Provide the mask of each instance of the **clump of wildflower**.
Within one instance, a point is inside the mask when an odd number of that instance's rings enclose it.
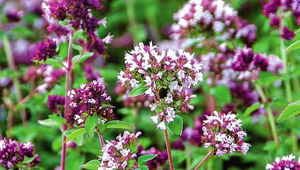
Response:
[[[66,29],[67,27],[69,31],[71,27],[76,30],[82,29],[87,35],[88,42],[84,43],[85,47],[88,51],[94,51],[100,54],[104,54],[105,48],[104,43],[110,44],[112,36],[108,35],[107,37],[103,39],[99,38],[96,29],[101,25],[106,26],[106,19],[99,20],[98,18],[93,15],[91,11],[94,10],[100,11],[100,10],[104,9],[98,0],[81,0],[75,1],[71,0],[59,1],[51,0],[42,4],[44,11],[45,18],[47,19],[50,24],[54,24],[56,20],[61,21],[65,21],[67,24]]]
[[[282,25],[281,27],[283,17],[286,12],[291,11],[292,15],[297,18],[297,22],[299,26],[300,22],[300,12],[299,10],[300,2],[296,0],[281,0],[283,1],[277,0],[271,0],[271,1],[265,4],[263,8],[263,14],[270,19],[270,25],[278,29],[281,29],[281,37],[286,40],[291,40],[294,38],[295,34],[295,33],[286,26]],[[281,8],[282,10],[278,10]]]
[[[212,115],[206,117],[207,119],[203,121],[203,137],[204,147],[212,150],[214,155],[220,156],[224,154],[236,152],[240,152],[246,155],[249,149],[250,145],[243,140],[243,138],[248,135],[242,130],[241,125],[241,120],[236,118],[236,114],[226,113],[228,114],[223,113],[219,113],[214,111]]]
[[[151,154],[152,155],[156,154],[157,156],[153,159],[147,162],[146,164],[150,170],[154,170],[161,169],[162,166],[164,166],[168,159],[168,156],[167,151],[160,151],[154,147],[152,147],[148,150],[142,150],[142,148],[143,147],[139,146],[138,156],[147,155]]]
[[[85,78],[89,81],[96,81],[102,83],[104,83],[104,79],[101,77],[99,72],[95,70],[94,69],[92,65],[89,64],[85,66],[83,70],[84,72]]]
[[[293,159],[297,158],[295,156],[291,154],[292,155],[284,156],[280,159],[278,156],[272,164],[268,164],[266,165],[266,169],[273,170],[277,170],[281,169],[288,170],[296,170],[300,169],[300,157],[297,162]]]
[[[138,144],[138,138],[141,134],[141,132],[137,132],[136,134],[125,131],[123,135],[120,134],[116,139],[118,140],[106,141],[105,147],[102,147],[102,156],[99,157],[101,161],[101,168],[99,168],[99,170],[112,169],[123,169],[121,170],[129,169],[133,169],[138,168],[137,160],[138,156],[137,155],[139,142]]]
[[[105,85],[96,81],[94,81],[87,84],[82,84],[79,89],[73,89],[67,93],[70,99],[71,100],[70,105],[72,109],[72,116],[75,121],[79,124],[83,123],[85,119],[85,116],[96,114],[102,119],[107,120],[107,119],[111,119],[113,116],[113,112],[112,108],[108,107],[109,102],[111,99],[111,97],[107,95],[107,93],[105,89]]]
[[[46,39],[46,41],[44,42],[40,41],[42,42],[37,43],[36,48],[36,56],[32,59],[36,60],[41,61],[43,60],[44,62],[47,58],[51,58],[55,56],[56,54],[56,42],[54,40],[50,39]]]
[[[1,164],[7,169],[15,168],[21,166],[23,161],[24,161],[25,157],[31,158],[34,156],[33,153],[33,146],[30,142],[24,143],[20,143],[14,140],[3,138],[5,139],[0,139],[0,164]],[[38,164],[39,162],[39,157],[36,155],[32,162],[30,162],[30,166],[34,166]]]
[[[62,107],[64,107],[65,102],[65,98],[64,96],[54,95],[49,95],[48,98],[47,106],[49,110],[53,113],[58,113]]]
[[[206,35],[217,35],[217,39],[226,40],[233,38],[240,38],[245,40],[246,44],[251,45],[254,41],[256,37],[256,28],[254,25],[250,25],[246,22],[237,16],[237,12],[231,6],[227,4],[222,0],[213,0],[215,1],[207,0],[189,0],[178,12],[174,14],[173,18],[177,23],[173,24],[171,28],[172,32],[171,38],[175,40],[181,39],[190,38],[189,35],[197,35],[199,32],[206,33]],[[197,39],[200,37],[191,37]],[[206,37],[204,38],[210,38]]]
[[[203,76],[201,72],[201,67],[199,63],[193,59],[193,55],[182,50],[174,51],[170,49],[167,51],[162,51],[160,52],[157,46],[153,46],[151,42],[149,46],[145,46],[142,42],[130,52],[125,54],[125,63],[127,68],[125,71],[121,71],[118,76],[119,82],[123,85],[130,86],[131,88],[142,87],[147,89],[143,94],[155,98],[155,103],[150,104],[151,110],[158,110],[158,115],[151,117],[152,121],[156,124],[159,129],[166,129],[165,123],[168,123],[173,121],[175,117],[175,111],[180,110],[178,111],[186,112],[195,108],[189,104],[190,100],[196,96],[187,91],[192,85],[196,85],[198,82],[203,80]]]

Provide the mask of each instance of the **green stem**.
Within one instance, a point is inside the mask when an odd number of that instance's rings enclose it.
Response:
[[[135,34],[134,36],[137,27],[135,15],[134,4],[133,0],[126,0],[125,4],[126,6],[126,10],[129,21],[129,24],[131,31],[132,29],[131,33],[133,38],[134,44],[138,43]]]
[[[3,40],[4,50],[7,60],[9,68],[15,72],[17,73],[18,71],[16,66],[15,63],[14,59],[11,53],[11,50],[8,38],[6,35]],[[17,103],[22,100],[22,95],[20,87],[20,83],[19,82],[17,74],[12,76],[13,82],[13,86],[14,84],[17,99]],[[28,125],[26,116],[26,112],[24,108],[20,109],[22,121],[24,126],[27,127]],[[10,113],[13,114],[13,113],[14,112]]]
[[[281,54],[284,66],[284,76],[287,77],[288,77],[289,73],[288,74],[288,69],[287,58],[285,53],[284,42],[282,38],[281,37],[280,44]],[[289,103],[293,102],[292,94],[291,83],[289,78],[285,78],[284,80],[284,84],[286,95],[286,97]],[[292,145],[292,152],[297,155],[298,155],[298,151],[297,134],[293,129],[291,134],[293,139],[295,139]],[[295,123],[296,123],[294,118],[293,120],[292,118],[291,123],[294,128]]]
[[[277,145],[277,146],[279,145],[279,141],[276,129],[275,121],[270,105],[268,103],[267,98],[261,87],[262,86],[260,86],[256,84],[255,83],[255,87],[258,92],[263,103],[267,111],[269,123],[271,128],[273,138]]]
[[[190,170],[191,162],[191,156],[190,149],[190,145],[188,142],[186,149],[185,148],[186,152],[186,157],[187,155],[186,164],[186,169],[189,170]]]

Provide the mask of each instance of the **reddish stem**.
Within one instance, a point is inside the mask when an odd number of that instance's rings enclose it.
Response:
[[[73,33],[71,30],[69,40],[69,48],[67,62],[66,77],[66,87],[65,100],[65,104],[64,117],[67,121],[68,114],[69,116],[70,108],[70,101],[68,96],[67,95],[68,91],[70,91],[71,87],[70,81],[72,69],[71,67],[72,63],[72,51],[73,37]],[[67,128],[67,125],[65,124],[63,124],[62,133],[63,133],[62,142],[62,146],[61,163],[61,170],[65,170],[66,158],[66,144],[65,139],[66,141],[66,135],[65,137],[64,132]]]
[[[98,129],[97,130],[97,131],[100,143],[102,148],[103,148],[105,144],[103,138]]]
[[[207,158],[214,152],[210,151],[208,153],[204,158],[197,166],[194,170],[198,170],[200,167],[207,159]]]
[[[174,167],[172,158],[170,144],[167,130],[164,130],[164,134],[167,150],[168,156],[170,167],[171,170],[174,170]]]

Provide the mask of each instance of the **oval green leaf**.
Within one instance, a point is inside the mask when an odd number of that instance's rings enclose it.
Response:
[[[177,115],[176,114],[174,121],[173,121],[168,124],[167,125],[168,128],[172,133],[173,134],[177,135],[181,135],[183,128],[183,121],[181,117]]]
[[[151,87],[144,87],[143,85],[139,85],[138,87],[133,88],[129,94],[129,97],[136,97],[141,95],[149,89]]]
[[[138,165],[140,166],[144,165],[147,161],[154,159],[157,155],[158,154],[151,154],[147,155],[143,155],[138,158]]]
[[[299,114],[300,112],[300,101],[296,101],[296,102],[289,104],[283,111],[278,118],[277,121],[282,121],[295,116]]]
[[[83,165],[82,165],[79,167],[85,169],[90,170],[98,170],[98,168],[99,168],[101,163],[100,162],[99,160],[92,160],[88,162]]]
[[[78,129],[74,131],[69,135],[67,137],[65,141],[65,143],[66,143],[73,139],[86,133],[86,129],[82,128]]]
[[[300,48],[300,40],[296,41],[296,42],[292,44],[284,50],[286,51],[286,52],[294,50]]]
[[[93,114],[92,116],[88,116],[85,122],[85,128],[87,133],[89,137],[93,137],[94,135],[94,130],[97,125],[98,121],[98,117],[97,114]]]
[[[123,121],[115,120],[111,121],[110,121],[105,124],[106,126],[106,128],[111,128],[111,129],[115,128],[120,129],[133,129],[133,125],[132,127],[129,123]]]
[[[251,106],[246,109],[243,115],[243,117],[246,117],[250,115],[251,113],[259,108],[260,104],[258,102],[251,105]]]

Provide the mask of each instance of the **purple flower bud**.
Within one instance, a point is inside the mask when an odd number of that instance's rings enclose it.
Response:
[[[65,97],[56,95],[49,95],[48,98],[47,106],[49,110],[53,113],[57,113],[60,109],[60,108],[64,107],[65,101]]]
[[[279,28],[281,22],[281,18],[276,16],[276,15],[269,14],[271,15],[269,15],[270,21],[270,25],[274,27]]]
[[[185,148],[182,141],[180,140],[176,141],[174,141],[172,145],[172,148],[175,149],[180,150],[184,150]]]
[[[268,17],[270,13],[271,14],[275,14],[277,11],[280,4],[280,1],[278,6],[277,0],[273,1],[275,0],[272,1],[268,3],[263,6],[263,14]]]
[[[289,29],[289,28],[285,26],[285,28],[284,26],[281,32],[281,37],[286,40],[292,40],[294,38],[295,34],[294,32]]]
[[[45,42],[41,42],[37,43],[36,48],[36,55],[33,59],[40,61],[44,61],[48,58],[51,58],[55,56],[56,54],[56,42],[54,40],[50,39],[46,39],[46,41]]]
[[[233,63],[232,64],[232,69],[234,69],[236,71],[243,71],[247,70],[251,62],[253,61],[254,53],[252,49],[244,48],[242,49],[237,50],[236,54],[235,54]]]
[[[267,70],[269,63],[267,59],[267,56],[264,54],[259,54],[259,53],[255,55],[254,60],[254,65],[257,69],[258,68],[263,71],[267,71]]]

